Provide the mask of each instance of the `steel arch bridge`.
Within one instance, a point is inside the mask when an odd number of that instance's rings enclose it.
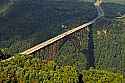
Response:
[[[64,44],[69,41],[70,41],[75,48],[80,50],[82,44],[83,36],[84,38],[84,33],[88,32],[89,33],[88,38],[89,43],[88,44],[88,50],[89,55],[93,55],[93,48],[94,48],[92,40],[91,32],[91,28],[88,27],[91,26],[93,24],[99,19],[104,16],[104,13],[101,7],[102,0],[97,0],[95,4],[94,4],[96,8],[98,13],[96,18],[84,24],[73,29],[63,33],[53,38],[48,40],[33,47],[28,49],[23,52],[22,52],[18,54],[25,55],[36,55],[43,58],[45,60],[52,60],[55,56],[59,54],[59,51]],[[8,60],[8,61],[16,57],[14,57],[14,56],[8,59],[4,60],[1,61],[5,61]],[[93,64],[91,65],[89,66],[91,66],[95,65]],[[91,59],[91,60],[95,61],[92,59]],[[90,62],[89,60],[88,62]]]

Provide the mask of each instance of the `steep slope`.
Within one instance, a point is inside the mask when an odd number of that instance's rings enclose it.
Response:
[[[1,36],[0,41],[0,47],[3,48],[9,48],[6,50],[10,53],[16,53],[24,50],[38,43],[46,40],[65,31],[61,26],[63,24],[73,28],[74,27],[80,25],[80,24],[92,19],[96,16],[96,11],[92,3],[78,2],[74,2],[68,3],[64,1],[59,2],[53,1],[44,1],[44,3],[37,2],[27,2],[28,3],[24,2],[18,3],[14,5],[11,11],[5,16],[1,17],[0,22],[1,29],[0,32]],[[93,31],[91,35],[93,35],[94,49],[95,63],[95,67],[100,68],[109,68],[116,70],[120,70],[125,71],[124,56],[125,53],[124,48],[125,50],[123,41],[124,42],[125,41],[124,36],[124,28],[125,24],[114,17],[119,16],[119,13],[124,15],[125,11],[125,6],[123,5],[110,3],[110,4],[105,3],[107,4],[103,4],[103,8],[105,12],[105,17],[97,22],[98,23],[93,26],[92,31]],[[89,65],[90,67],[91,60],[89,60],[90,56],[89,58],[85,52],[79,52],[74,50],[75,48],[70,45],[71,44],[67,43],[62,47],[61,52],[59,56],[57,56],[55,60],[59,63],[66,64],[75,64],[79,67],[85,68]],[[83,46],[82,50],[86,52],[88,51],[88,32],[86,33],[85,33],[82,42],[83,40]],[[86,56],[89,59],[87,60],[86,60]],[[90,61],[89,64],[87,61]]]
[[[54,36],[63,32],[65,31],[61,28],[62,24],[69,26],[75,26],[79,25],[79,24],[94,18],[96,15],[96,11],[92,3],[88,3],[82,2],[83,3],[77,2],[59,2],[49,1],[39,2],[39,0],[31,2],[26,0],[19,3],[15,4],[11,10],[6,16],[2,17],[1,16],[0,23],[1,28],[0,32],[1,36],[0,41],[1,42],[0,45],[1,48],[14,48],[15,53],[16,52],[21,51],[32,46],[34,46],[33,45],[46,40],[53,37]],[[25,46],[24,47],[21,45],[25,44]],[[91,11],[93,11],[93,15],[92,13]],[[85,13],[88,12],[87,14]],[[91,18],[90,16],[91,14]],[[20,48],[17,48],[18,47]]]
[[[125,0],[103,0],[104,3],[111,3],[124,4],[125,6]],[[81,1],[85,1],[90,2],[94,2],[96,0],[78,0]]]
[[[52,61],[45,62],[37,58],[35,58],[27,56],[21,56],[17,55],[14,60],[4,62],[0,62],[0,82],[13,82],[11,83],[20,82],[39,82],[43,82],[47,83],[49,82],[56,83],[54,82],[63,83],[84,83],[82,82],[89,83],[120,83],[124,83],[125,81],[125,79],[121,73],[115,73],[111,71],[105,70],[94,70],[96,69],[85,70],[79,71],[75,65],[69,66],[71,65],[60,65]],[[80,72],[82,73],[79,73]]]
[[[124,19],[116,19],[117,16],[119,16],[118,12],[123,13],[125,13],[125,6],[123,5],[114,4],[110,3],[109,4],[105,3],[104,5],[103,3],[103,8],[105,12],[105,16],[101,19],[96,22],[93,26],[89,27],[89,31],[91,32],[85,32],[83,39],[83,45],[81,49],[82,51],[83,52],[75,51],[75,47],[70,43],[72,42],[67,42],[62,48],[60,55],[58,56],[56,60],[58,63],[67,64],[75,64],[79,67],[77,68],[89,68],[87,67],[91,65],[92,62],[96,66],[92,66],[98,69],[105,69],[110,70],[110,69],[116,72],[117,71],[125,71],[125,52],[125,48],[124,44],[125,40],[125,33],[124,26],[125,28],[125,23]],[[94,51],[94,55],[95,61],[94,63],[93,62],[91,58],[93,57],[88,57],[88,45],[90,45],[88,41],[89,41],[88,35],[91,35],[92,39],[91,42],[93,42],[94,46],[92,50]],[[89,34],[90,33],[92,34]]]

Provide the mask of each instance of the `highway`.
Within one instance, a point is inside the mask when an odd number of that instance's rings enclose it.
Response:
[[[117,17],[115,18],[120,19],[125,18],[125,13],[124,15]]]
[[[7,5],[1,10],[0,11],[0,15],[1,15],[5,16],[7,12],[11,7],[11,5],[12,7],[14,3],[8,3],[8,5]]]
[[[25,51],[18,54],[25,55],[29,55],[47,46],[65,37],[71,34],[84,28],[96,22],[96,20],[100,19],[103,15],[104,17],[104,13],[103,10],[100,5],[102,3],[101,0],[96,0],[98,1],[94,4],[97,10],[98,14],[98,16],[94,19],[91,21],[89,21],[89,22],[77,27],[73,29],[63,33],[53,38],[48,40],[33,47],[28,49],[28,50]],[[1,61],[4,61],[8,60],[8,61],[12,59],[12,58],[16,58],[14,56],[8,59],[4,60]]]

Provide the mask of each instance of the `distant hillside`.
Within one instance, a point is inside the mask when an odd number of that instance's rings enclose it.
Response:
[[[103,0],[104,2],[108,2],[115,3],[125,4],[125,0]]]
[[[0,0],[0,4],[5,4],[9,2],[11,0]]]
[[[38,1],[22,1],[19,3],[14,4],[10,11],[4,16],[0,16],[0,44],[0,48],[3,48],[1,52],[6,51],[12,54],[15,53],[20,52],[37,44],[42,42],[70,29],[80,25],[91,20],[97,16],[97,12],[95,7],[94,7],[93,3],[87,2],[78,2],[56,1],[42,1],[36,0]],[[98,69],[102,68],[103,69],[112,69],[116,70],[123,71],[125,70],[125,58],[124,60],[125,54],[125,45],[124,47],[125,37],[124,29],[125,23],[119,19],[114,19],[118,16],[125,13],[125,5],[118,4],[114,3],[106,3],[102,4],[102,9],[103,7],[106,16],[96,22],[92,27],[93,27],[91,31],[94,31],[90,33],[89,32],[89,36],[91,33],[91,38],[93,38],[92,42],[94,43],[94,49],[92,46],[92,50],[94,50],[93,57],[89,56],[88,58],[89,49],[88,49],[91,42],[89,44],[88,42],[88,32],[84,33],[83,42],[83,46],[81,49],[81,51],[77,50],[77,52],[74,48],[73,45],[69,45],[69,43],[64,44],[61,49],[60,55],[56,57],[56,61],[60,63],[67,64],[75,64],[80,68],[85,68],[91,65],[91,63]],[[65,25],[69,28],[65,29],[63,28],[62,25]],[[95,63],[92,62],[91,58],[95,58]]]
[[[121,4],[125,4],[125,0],[103,0],[104,2],[109,3],[116,3]],[[90,2],[94,2],[96,0],[78,0],[81,1],[85,1]]]
[[[68,26],[69,27],[77,26],[94,18],[97,14],[97,12],[93,4],[94,3],[84,2],[75,2],[59,1],[61,2],[56,1],[52,1],[38,0],[34,1],[30,0],[21,0],[21,2],[17,3],[14,5],[13,6],[6,16],[2,16],[0,20],[0,24],[1,28],[0,32],[1,36],[0,41],[0,47],[2,48],[15,48],[19,46],[20,47],[19,43],[28,44],[28,47],[21,48],[19,48],[23,50],[15,50],[17,53],[17,51],[21,51],[34,45],[41,42],[53,37],[65,31],[61,26],[63,24]],[[109,18],[113,18],[120,15],[119,14],[119,13],[123,14],[125,9],[124,5],[114,4],[105,4],[104,3],[103,8],[105,12],[105,16]]]
[[[32,46],[55,36],[65,31],[61,26],[63,25],[61,24],[67,25],[68,27],[72,26],[77,26],[81,23],[87,22],[88,21],[94,18],[98,14],[95,12],[97,12],[93,4],[94,3],[76,2],[64,2],[44,1],[44,2],[40,0],[32,1],[34,2],[25,0],[18,3],[17,3],[14,5],[13,6],[7,15],[3,16],[0,17],[0,24],[1,28],[0,33],[1,36],[0,41],[0,47],[3,48],[12,48],[16,49],[14,51],[16,52],[21,51],[28,48]],[[26,45],[26,47],[21,46],[19,45],[23,45],[24,44]],[[19,47],[19,49],[16,48]],[[23,50],[18,50],[21,49]],[[91,14],[91,18],[90,16]],[[27,44],[28,46],[27,48]]]

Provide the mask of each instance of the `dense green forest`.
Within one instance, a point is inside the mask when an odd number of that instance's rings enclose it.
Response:
[[[1,62],[0,63],[0,82],[3,83],[37,83],[71,83],[82,83],[83,80],[86,83],[124,83],[125,81],[122,74],[118,73],[114,73],[111,71],[101,70],[97,70],[93,69],[80,71],[78,70],[76,65],[68,66],[70,65],[60,65],[52,61],[48,61],[48,62],[41,60],[38,58],[34,58],[30,56],[28,56],[16,55],[16,58],[9,61]],[[82,76],[83,75],[85,76]]]
[[[103,0],[103,2],[108,3],[114,3],[121,4],[125,4],[125,0]],[[82,1],[94,2],[96,0],[79,0]]]
[[[2,17],[1,16],[0,23],[1,28],[0,32],[1,36],[0,41],[0,47],[4,48],[8,48],[13,51],[10,52],[12,53],[19,52],[23,51],[28,48],[33,46],[34,45],[44,41],[53,37],[65,31],[61,26],[64,24],[64,25],[69,26],[75,26],[81,23],[83,23],[95,17],[96,11],[92,3],[78,3],[80,2],[74,3],[76,2],[68,3],[67,5],[67,2],[45,2],[31,3],[28,1],[25,2],[14,4],[10,12],[6,15]],[[90,19],[89,16],[91,13],[91,11],[95,12],[92,14]],[[83,15],[87,12],[89,13],[87,15]],[[26,45],[24,46],[19,46],[21,45]],[[82,7],[83,6],[85,7]],[[86,9],[87,8],[89,9]],[[22,12],[24,13],[21,13]],[[21,48],[18,48],[19,47]]]
[[[7,51],[12,51],[9,53],[17,53],[22,51],[44,41],[53,37],[65,31],[61,26],[64,25],[71,27],[69,29],[73,28],[94,18],[97,14],[95,7],[94,8],[93,3],[83,2],[65,2],[61,1],[59,2],[49,1],[51,2],[43,1],[39,2],[39,0],[37,1],[32,3],[29,1],[28,1],[17,3],[11,6],[8,13],[4,16],[0,16],[0,24],[1,28],[0,33],[1,36],[0,41],[0,47],[10,49]],[[103,5],[105,12],[105,16],[107,16],[109,18],[116,18],[114,17],[121,15],[119,14],[124,14],[125,10],[124,12],[125,9],[124,5],[114,4],[105,4]],[[21,46],[21,45],[25,45],[26,46]],[[86,13],[87,11],[87,15]],[[91,18],[90,16],[91,14]]]
[[[119,19],[115,18],[124,14],[125,14],[125,5],[121,4],[111,3],[102,3],[102,7],[105,13],[105,16],[97,21],[94,25],[88,27],[89,31],[84,32],[81,46],[80,51],[73,46],[71,42],[67,42],[61,47],[59,55],[55,57],[52,61],[45,61],[40,58],[34,56],[30,56],[18,55],[17,53],[21,52],[35,45],[44,41],[73,28],[91,20],[97,16],[97,12],[92,2],[88,2],[66,1],[50,1],[40,0],[32,1],[24,0],[20,1],[10,6],[6,5],[7,1],[4,6],[0,5],[0,11],[6,9],[8,10],[4,12],[4,15],[0,13],[0,57],[5,58],[12,56],[16,56],[16,58],[9,61],[0,62],[0,82],[10,83],[11,82],[32,83],[30,82],[37,83],[41,82],[48,83],[80,83],[83,81],[86,83],[124,83],[125,81],[124,75],[125,69],[125,44],[124,46],[125,40],[125,18]],[[89,48],[89,35],[91,35],[93,44],[93,55],[88,57]],[[62,24],[68,27],[67,29],[62,28]]]

